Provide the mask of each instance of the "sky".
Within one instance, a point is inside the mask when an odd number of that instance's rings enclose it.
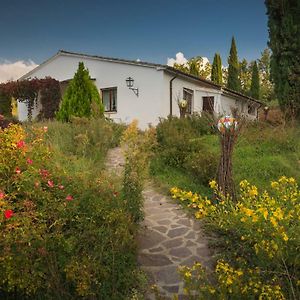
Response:
[[[223,64],[226,65],[232,36],[236,39],[239,59],[245,58],[250,61],[259,58],[261,53],[267,46],[268,35],[266,11],[263,0],[187,0],[183,1],[173,0],[105,0],[0,0],[1,8],[0,28],[1,32],[0,57],[0,82],[10,79],[15,79],[53,55],[60,49],[88,54],[145,61],[156,63],[167,64],[168,59],[179,57],[188,59],[194,56],[201,56],[206,57],[212,62],[215,52],[220,52]]]

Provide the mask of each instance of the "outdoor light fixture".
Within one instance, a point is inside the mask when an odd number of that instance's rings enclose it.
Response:
[[[132,77],[128,77],[127,79],[126,77],[126,83],[127,87],[133,91],[137,97],[139,96],[139,92],[138,88],[135,88],[133,87],[134,83],[134,79]]]

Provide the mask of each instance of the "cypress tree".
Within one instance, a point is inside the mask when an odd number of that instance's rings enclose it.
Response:
[[[89,73],[88,69],[85,69],[83,62],[80,62],[78,69],[75,74],[68,86],[62,100],[59,111],[56,115],[57,119],[63,121],[69,121],[71,116],[82,117],[91,117],[94,113],[97,115],[103,115],[103,108],[98,91],[96,87],[90,79]]]
[[[250,96],[256,99],[259,99],[260,95],[260,86],[259,73],[258,68],[256,60],[253,64],[252,71],[251,85],[250,90]]]
[[[300,0],[265,0],[265,2],[267,9],[269,33],[269,46],[272,51],[271,60],[271,78],[274,84],[275,93],[278,99],[280,105],[283,111],[288,113],[288,116],[291,116],[300,118]]]
[[[222,76],[222,66],[220,54],[216,53],[214,57],[213,63],[212,66],[211,77],[211,81],[217,84],[223,85],[221,84],[223,83]]]
[[[240,92],[241,88],[241,85],[239,75],[239,63],[238,58],[236,45],[234,37],[233,36],[231,45],[230,54],[228,58],[228,74],[227,87],[235,91]]]

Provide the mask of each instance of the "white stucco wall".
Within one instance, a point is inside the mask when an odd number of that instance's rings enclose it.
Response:
[[[106,113],[106,115],[118,122],[123,122],[128,123],[135,119],[139,120],[139,127],[143,129],[147,128],[149,124],[156,125],[161,117],[166,118],[170,113],[170,81],[174,76],[166,72],[162,69],[151,66],[131,64],[127,62],[108,61],[90,57],[61,53],[40,66],[31,73],[28,78],[42,78],[49,76],[61,81],[72,79],[78,67],[78,63],[82,61],[87,69],[88,67],[91,78],[96,79],[95,84],[99,91],[104,88],[110,88],[117,87],[117,112]],[[177,100],[183,98],[183,89],[186,88],[193,91],[193,100],[192,111],[201,113],[203,106],[203,97],[214,96],[214,110],[217,115],[226,115],[231,114],[231,107],[238,106],[240,111],[248,115],[248,105],[243,105],[243,101],[224,95],[221,90],[215,89],[204,83],[193,79],[178,76],[173,81],[172,104],[173,107],[172,114],[179,116],[179,111]],[[18,110],[19,118],[22,122],[27,119],[27,106],[23,103],[18,103]],[[138,98],[126,85],[126,78],[131,77],[134,79],[134,87],[140,89]],[[37,115],[40,107],[36,107],[33,112],[33,118]],[[255,119],[257,114],[248,117]]]
[[[221,91],[203,86],[199,83],[192,80],[190,81],[184,79],[176,76],[172,83],[172,105],[173,107],[172,112],[174,116],[179,116],[179,108],[177,102],[178,99],[182,99],[183,95],[183,89],[185,88],[189,89],[193,91],[193,98],[192,111],[194,112],[201,113],[203,108],[203,97],[211,96],[214,97],[214,109],[217,113],[218,104],[220,101]],[[165,116],[169,115],[170,108],[169,87],[170,81],[174,76],[164,73],[164,98],[168,100],[163,103],[162,110]]]
[[[159,119],[163,92],[163,71],[152,67],[132,65],[128,64],[96,60],[98,59],[77,57],[66,55],[61,55],[33,72],[30,77],[44,78],[46,75],[61,81],[73,78],[74,74],[78,67],[78,62],[83,62],[88,69],[91,77],[96,79],[95,84],[99,90],[103,88],[117,87],[117,112],[106,114],[117,121],[122,121],[128,123],[135,119],[139,119],[139,126],[143,129],[147,127],[149,123],[156,125]],[[133,91],[128,88],[125,81],[128,76],[134,78],[134,87],[139,88],[139,97],[136,96]],[[19,112],[23,117],[23,107],[19,107]]]
[[[23,122],[28,120],[28,111],[27,104],[28,103],[24,102],[17,101],[18,115],[18,119]],[[34,120],[37,116],[39,113],[41,109],[41,105],[40,105],[39,101],[37,101],[34,106],[32,112],[32,120]]]

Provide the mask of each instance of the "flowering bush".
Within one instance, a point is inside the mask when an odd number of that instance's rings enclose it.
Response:
[[[139,132],[137,125],[137,121],[133,121],[124,132],[122,139],[122,144],[125,156],[125,166],[122,192],[127,210],[135,222],[140,222],[143,218],[143,198],[142,193],[143,185],[148,169],[149,161],[156,143],[156,133],[154,128],[150,128],[143,133]]]
[[[245,180],[240,183],[240,194],[237,203],[233,203],[231,199],[219,193],[216,181],[209,182],[217,197],[213,201],[190,192],[186,192],[176,188],[171,189],[172,197],[184,202],[190,207],[194,209],[196,218],[203,218],[206,222],[223,240],[219,247],[224,247],[223,257],[230,261],[243,270],[252,266],[257,267],[261,275],[261,281],[263,285],[273,282],[273,286],[279,286],[282,290],[282,298],[271,297],[271,299],[295,298],[299,297],[299,278],[300,262],[299,257],[300,233],[300,191],[294,178],[288,178],[283,176],[277,181],[271,182],[271,191],[259,192],[257,188]],[[245,286],[239,285],[236,293],[241,293]]]
[[[135,257],[134,226],[125,210],[123,203],[114,185],[108,177],[100,177],[86,185],[80,175],[67,173],[65,169],[56,167],[55,158],[47,146],[44,137],[48,130],[46,127],[31,129],[28,134],[20,125],[12,125],[0,132],[0,295],[5,298],[20,299],[28,297],[32,299],[76,299],[81,297],[85,299],[121,299],[130,293],[132,287],[136,286],[135,271]]]

